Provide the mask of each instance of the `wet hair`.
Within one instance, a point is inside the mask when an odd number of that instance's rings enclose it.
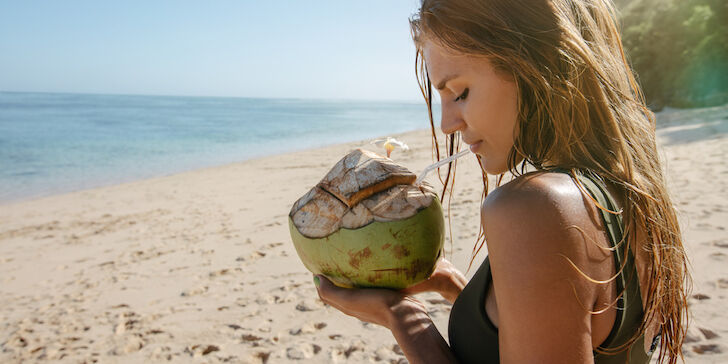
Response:
[[[416,73],[429,112],[434,156],[439,159],[440,153],[432,113],[432,88],[423,54],[424,43],[430,40],[457,54],[486,57],[496,69],[513,78],[518,90],[518,114],[513,146],[508,155],[507,168],[515,177],[524,173],[528,167],[542,172],[559,168],[581,173],[589,173],[615,185],[625,204],[620,212],[625,225],[624,244],[646,251],[650,256],[643,322],[631,341],[613,351],[626,350],[646,329],[651,320],[657,320],[661,337],[659,362],[675,363],[682,354],[681,346],[687,330],[688,310],[687,299],[691,284],[686,256],[676,213],[668,193],[656,145],[654,114],[645,106],[644,98],[626,59],[622,46],[613,4],[607,0],[422,0],[420,9],[410,20],[412,36],[417,48]],[[447,153],[451,155],[459,150],[459,134],[449,134],[445,142]],[[450,165],[443,180],[443,200],[449,186],[451,195],[454,182],[454,165]],[[481,230],[473,251],[473,260],[484,243],[484,226]],[[483,169],[484,199],[488,192],[488,177]],[[643,231],[646,238],[639,242],[637,231]],[[502,174],[495,180],[500,184]]]

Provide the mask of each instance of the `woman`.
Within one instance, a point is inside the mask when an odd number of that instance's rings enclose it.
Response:
[[[431,115],[431,86],[439,92],[442,105],[441,131],[449,135],[449,154],[456,152],[461,138],[478,157],[484,175],[511,172],[517,177],[486,195],[480,217],[489,256],[469,283],[447,260],[440,260],[431,279],[404,291],[340,289],[321,276],[314,277],[320,298],[348,315],[389,328],[411,363],[469,362],[540,363],[552,362],[646,363],[659,341],[659,360],[672,363],[682,356],[681,346],[686,329],[688,273],[679,227],[665,185],[656,148],[653,115],[645,108],[642,96],[624,56],[616,26],[613,5],[607,0],[425,0],[411,22],[423,92]],[[440,336],[421,303],[411,296],[422,291],[436,291],[453,303],[449,328],[450,345]]]

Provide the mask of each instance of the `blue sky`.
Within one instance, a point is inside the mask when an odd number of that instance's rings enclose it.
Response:
[[[414,75],[414,49],[409,35],[408,17],[417,10],[418,0],[316,1],[273,0],[269,1],[59,1],[0,1],[0,90],[58,92],[212,96],[317,98],[334,99],[405,100],[416,101],[421,99]]]

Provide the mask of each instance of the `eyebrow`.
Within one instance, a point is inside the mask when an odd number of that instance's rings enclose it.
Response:
[[[442,90],[445,86],[447,82],[459,76],[456,74],[451,74],[447,76],[436,85],[436,89],[438,90]]]

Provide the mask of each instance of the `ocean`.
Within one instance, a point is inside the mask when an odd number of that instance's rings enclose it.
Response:
[[[0,203],[34,198],[231,163],[268,155],[394,134],[429,127],[424,102],[389,102],[283,99],[157,96],[0,92]]]

